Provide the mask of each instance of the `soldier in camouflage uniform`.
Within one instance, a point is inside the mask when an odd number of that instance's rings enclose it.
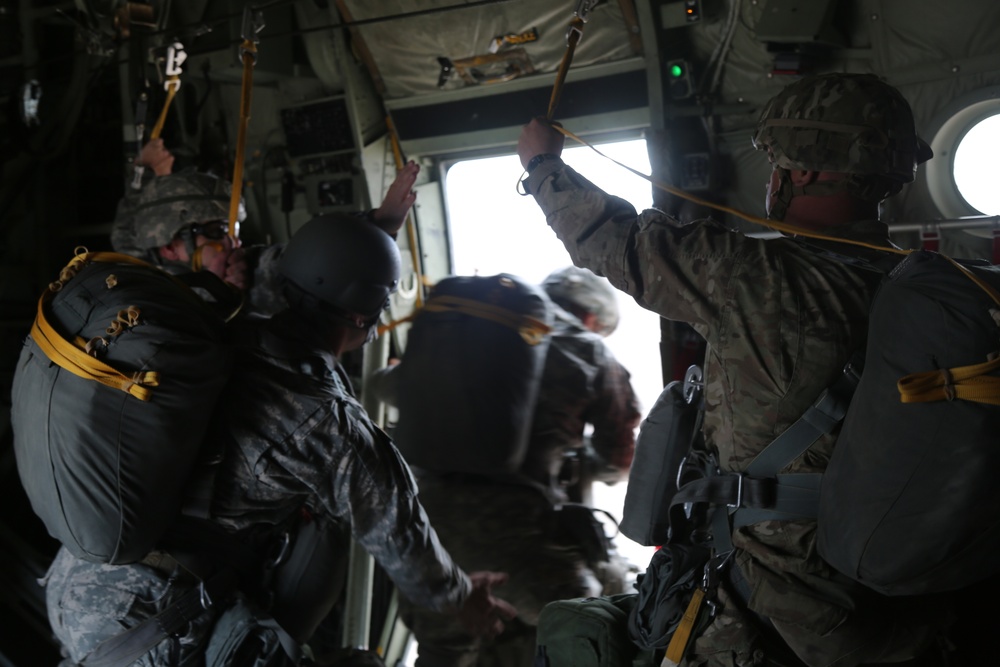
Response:
[[[285,244],[262,245],[243,247],[228,234],[231,184],[210,174],[187,170],[158,176],[145,183],[138,195],[130,195],[121,203],[112,229],[111,240],[114,251],[142,258],[173,273],[208,270],[245,293],[246,300],[244,310],[269,317],[286,306],[280,289],[277,268]],[[410,161],[398,173],[379,208],[367,212],[367,218],[386,230],[399,229],[415,199],[413,188],[420,166]],[[246,220],[246,210],[241,199],[237,221]]]
[[[834,258],[790,238],[763,240],[741,235],[710,219],[684,225],[654,209],[638,214],[626,201],[606,194],[561,161],[563,135],[537,118],[523,128],[517,151],[529,175],[524,182],[577,265],[588,267],[662,317],[690,323],[707,341],[704,432],[724,471],[742,471],[766,445],[802,416],[819,394],[836,380],[852,353],[863,347],[867,334],[868,308],[879,279],[876,273]],[[683,665],[721,667],[806,664],[811,667],[886,664],[942,665],[934,645],[951,614],[944,603],[884,598],[835,572],[817,556],[815,520],[769,521],[746,526],[733,532],[735,576],[742,576],[749,585],[749,599],[737,599],[729,586],[720,586],[721,611],[689,650]],[[929,147],[916,136],[911,108],[898,91],[870,75],[835,74],[801,79],[774,97],[764,109],[754,136],[755,147],[766,152],[773,167],[765,205],[770,217],[831,238],[808,243],[845,255],[873,259],[885,254],[835,241],[840,237],[890,247],[887,225],[879,221],[879,202],[912,180],[918,164],[930,157]],[[829,460],[836,437],[825,436],[782,471],[797,473],[823,472]]]
[[[568,499],[558,479],[567,454],[581,451],[596,480],[615,482],[626,478],[634,450],[634,432],[641,416],[627,370],[619,364],[601,339],[615,330],[620,317],[614,292],[606,281],[585,270],[572,267],[552,273],[541,285],[554,302],[554,320],[524,462],[517,474],[522,483],[479,476],[417,472],[422,501],[444,545],[463,568],[507,571],[511,577],[499,593],[519,609],[517,622],[495,642],[484,644],[452,620],[402,600],[400,613],[418,641],[417,667],[530,666],[534,654],[537,620],[543,606],[554,600],[623,592],[629,564],[614,552],[588,558],[575,537],[563,536],[552,508]],[[396,390],[388,380],[384,385],[388,400]],[[584,437],[586,425],[594,426],[591,437]]]
[[[273,317],[241,320],[236,330],[237,360],[211,431],[212,456],[190,482],[185,514],[202,517],[253,547],[281,542],[280,535],[290,531],[290,549],[275,549],[277,566],[267,569],[271,576],[264,594],[243,590],[253,600],[264,605],[295,641],[304,643],[334,603],[341,588],[346,551],[338,536],[344,527],[375,558],[404,595],[417,603],[460,618],[471,634],[495,635],[515,612],[511,606],[492,597],[489,589],[505,579],[498,572],[465,573],[441,546],[420,502],[410,471],[389,438],[374,425],[356,398],[338,357],[371,341],[382,311],[399,279],[399,251],[387,232],[356,216],[324,216],[307,223],[289,243],[279,263],[289,307]],[[68,654],[66,666],[83,660],[101,641],[117,635],[163,609],[197,583],[189,564],[213,558],[213,548],[191,560],[186,552],[164,548],[131,565],[103,565],[76,559],[63,548],[47,574],[47,601],[51,625]],[[215,615],[207,611],[190,619],[185,631],[163,639],[135,664],[149,666],[200,665]]]

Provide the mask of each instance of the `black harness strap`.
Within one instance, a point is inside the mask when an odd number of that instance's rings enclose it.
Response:
[[[719,508],[713,521],[713,533],[717,551],[723,552],[730,549],[728,520],[731,515],[735,528],[766,520],[784,520],[798,518],[815,518],[818,513],[820,474],[776,474],[780,469],[802,454],[820,437],[831,432],[844,417],[860,378],[861,363],[857,357],[849,362],[836,382],[824,391],[810,408],[792,425],[760,452],[744,472],[715,475],[691,481],[680,488],[671,501],[671,508],[689,503],[708,503]],[[721,531],[720,521],[726,519],[726,529]],[[721,511],[724,505],[729,511]]]
[[[217,575],[188,591],[158,614],[146,619],[131,629],[103,641],[80,663],[80,667],[125,667],[132,664],[162,641],[185,630],[187,624],[212,606],[226,601],[236,592],[236,576],[231,570],[225,569]]]

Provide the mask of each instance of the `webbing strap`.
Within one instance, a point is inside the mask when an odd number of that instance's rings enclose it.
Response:
[[[171,75],[168,79],[167,88],[166,86],[167,93],[164,105],[156,122],[150,134],[150,140],[159,138],[162,132],[167,117],[168,111],[179,87],[179,75]]]
[[[155,371],[137,372],[128,376],[90,355],[58,334],[45,318],[44,307],[52,292],[47,292],[39,299],[37,315],[31,329],[31,337],[46,356],[60,367],[79,377],[99,382],[105,385],[125,392],[143,401],[148,401],[151,397],[151,388],[159,385],[159,373]]]
[[[162,641],[185,630],[188,624],[212,606],[228,600],[236,590],[236,576],[231,570],[225,569],[217,575],[195,588],[188,591],[158,614],[146,619],[132,628],[103,641],[80,663],[80,667],[125,667],[132,664]]]
[[[159,385],[159,373],[155,371],[138,371],[130,375],[126,375],[87,353],[84,344],[67,341],[54,329],[45,316],[45,307],[58,291],[84,266],[92,261],[117,262],[149,266],[146,262],[130,256],[107,252],[93,253],[82,252],[77,254],[60,273],[60,280],[53,283],[39,298],[35,320],[31,329],[31,337],[50,361],[78,377],[96,381],[129,394],[142,401],[151,400],[151,388]]]
[[[831,432],[844,417],[861,376],[859,362],[852,360],[845,365],[843,371],[833,385],[824,390],[817,399],[800,418],[760,452],[746,468],[746,474],[755,477],[772,477],[783,467],[806,451],[820,436]]]
[[[785,520],[797,518],[814,518],[818,515],[820,474],[776,474],[779,470],[806,451],[819,437],[832,431],[845,415],[860,377],[858,362],[851,360],[834,384],[827,388],[802,416],[758,454],[743,473],[733,473],[711,476],[689,482],[679,489],[671,501],[672,507],[689,503],[706,502],[720,507],[716,512],[716,519],[732,514],[734,527],[770,520]],[[713,534],[718,541],[721,537],[713,526]],[[727,524],[722,532],[728,536],[729,528]],[[720,506],[729,507],[728,514]]]
[[[186,290],[190,290],[189,286],[175,277],[163,272],[147,262],[131,256],[112,252],[88,252],[81,246],[70,261],[60,272],[59,280],[52,283],[39,299],[37,307],[36,317],[31,329],[31,337],[50,361],[81,378],[98,381],[102,384],[125,392],[142,401],[151,400],[151,388],[159,385],[159,373],[155,371],[136,372],[130,375],[126,375],[87,353],[86,341],[68,341],[52,327],[45,315],[45,308],[57,292],[85,266],[92,262],[121,263],[147,267],[158,272]]]
[[[245,37],[241,47],[242,51],[243,69],[239,120],[229,212],[229,234],[234,241],[238,238],[239,228],[238,222],[242,185],[242,178],[246,139],[250,115],[250,107],[252,95],[252,74],[256,59],[257,48],[253,40]],[[249,11],[249,5],[245,8]]]
[[[1000,368],[1000,356],[996,359],[979,364],[910,374],[900,379],[897,384],[902,403],[912,403],[959,399],[993,405],[1000,405],[1000,377],[986,375]]]
[[[674,632],[665,654],[666,659],[678,665],[682,660],[686,649],[698,619],[701,608],[705,598],[705,591],[700,587],[696,587],[680,622]]]
[[[567,37],[567,47],[560,64],[550,98],[546,119],[552,120],[561,95],[562,89],[577,45],[581,37],[585,20],[579,16],[575,16],[569,26]]]
[[[534,318],[518,314],[510,310],[472,299],[448,295],[443,295],[429,299],[422,310],[433,312],[455,312],[492,321],[517,331],[528,345],[536,345],[541,342],[544,336],[551,331],[551,327],[543,322]]]

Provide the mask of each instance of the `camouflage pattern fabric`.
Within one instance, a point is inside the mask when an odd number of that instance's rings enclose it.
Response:
[[[444,612],[458,610],[470,589],[469,579],[442,548],[419,501],[412,475],[390,439],[374,424],[354,396],[346,375],[335,358],[322,350],[322,343],[300,325],[290,310],[265,321],[247,324],[235,371],[223,396],[216,425],[229,438],[215,477],[211,517],[231,530],[281,524],[304,509],[324,520],[350,526],[353,537],[378,562],[401,591],[418,604]]]
[[[771,100],[762,112],[753,140],[755,148],[768,151],[775,163],[782,168],[839,172],[843,173],[891,176],[901,182],[912,182],[918,164],[930,158],[930,147],[916,136],[913,117],[909,104],[898,91],[871,74],[836,74],[805,78],[788,86]]]
[[[208,174],[192,171],[183,171],[173,174],[156,177],[143,186],[135,206],[131,210],[133,229],[133,246],[145,249],[156,248],[170,243],[176,233],[186,225],[228,219],[232,186],[224,180]],[[247,216],[242,200],[237,217],[242,222]]]
[[[287,308],[288,304],[281,287],[281,279],[278,270],[279,261],[286,244],[275,244],[268,246],[253,246],[246,248],[246,259],[252,275],[250,285],[246,293],[247,302],[245,306],[245,310],[258,315],[269,317]]]
[[[50,624],[66,658],[61,665],[69,667],[80,662],[102,641],[117,635],[165,609],[188,589],[169,580],[167,576],[148,566],[140,564],[117,566],[94,563],[78,559],[63,547],[58,553],[42,582],[46,587],[46,602]],[[135,663],[135,667],[182,667],[202,664],[202,653],[216,616],[212,613],[206,612],[190,622],[186,633],[182,636],[165,639]]]
[[[603,464],[619,470],[619,479],[625,479],[633,457],[635,429],[641,417],[638,400],[631,385],[629,372],[616,360],[599,335],[585,329],[577,317],[556,306],[549,350],[547,354],[525,459],[520,472],[524,475],[548,488],[556,489],[555,480],[564,459],[564,452],[582,447],[584,430],[588,423],[593,426],[590,445]]]
[[[608,336],[617,328],[620,318],[616,294],[607,281],[587,270],[572,265],[553,272],[544,279],[541,286],[553,300],[571,310],[578,308],[596,316],[600,335]]]
[[[506,484],[479,477],[419,474],[420,498],[445,547],[466,571],[489,570],[507,572],[511,579],[495,593],[518,608],[519,615],[509,634],[485,645],[467,635],[453,619],[416,609],[406,601],[401,602],[402,614],[418,641],[418,667],[459,667],[491,659],[499,664],[531,664],[540,609],[553,600],[623,592],[629,566],[613,552],[608,563],[588,563],[577,546],[555,541],[552,502],[565,500],[555,481],[566,451],[582,446],[585,424],[594,425],[591,443],[597,456],[624,479],[634,453],[634,430],[641,416],[628,372],[614,359],[601,337],[585,329],[576,317],[557,306],[527,453],[520,474],[535,483],[531,486]]]
[[[553,530],[551,506],[543,493],[531,487],[492,483],[486,478],[418,474],[421,500],[444,546],[466,571],[487,570],[508,572],[509,581],[495,590],[495,595],[513,604],[518,610],[516,629],[523,660],[509,664],[530,664],[534,646],[534,627],[543,606],[553,600],[602,594],[603,586],[579,551],[571,545],[558,544],[551,537]],[[418,644],[417,667],[471,667],[477,663],[481,645],[478,639],[468,635],[455,619],[416,608],[409,600],[400,600],[400,615],[413,632]]]
[[[608,195],[557,159],[542,162],[525,182],[575,263],[602,275],[644,307],[667,318],[690,323],[707,341],[704,433],[725,470],[742,471],[765,446],[792,424],[839,374],[852,352],[862,347],[866,337],[868,307],[877,280],[864,270],[809,250],[791,239],[760,240],[739,235],[710,220],[683,225],[652,209],[638,215],[627,201]],[[947,621],[948,610],[942,606],[928,608],[921,600],[906,600],[907,614],[900,614],[900,602],[878,596],[835,574],[815,553],[815,521],[768,521],[742,528],[733,535],[738,566],[751,587],[750,610],[771,619],[785,641],[809,666],[895,662],[918,655]],[[737,605],[725,604],[721,614],[696,643],[685,664],[712,667],[761,664],[761,639]],[[784,472],[823,472],[836,439],[828,435],[785,468]],[[887,246],[887,226],[877,221],[857,221],[826,233]],[[831,243],[842,254],[865,254],[851,246]]]

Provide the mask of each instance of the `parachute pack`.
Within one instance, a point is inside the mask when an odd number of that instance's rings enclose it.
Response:
[[[225,319],[180,280],[134,257],[111,253],[82,253],[75,256],[40,298],[36,318],[19,358],[12,386],[12,419],[15,457],[20,478],[33,508],[51,535],[79,558],[118,565],[140,560],[154,547],[178,514],[184,482],[194,465],[214,406],[230,373],[231,353],[225,342]]]
[[[499,474],[516,472],[523,462],[549,341],[552,319],[552,305],[543,290],[510,274],[490,276],[452,276],[438,282],[414,320],[398,375],[398,420],[394,436],[398,448],[410,464],[432,472],[458,472],[472,474]]]
[[[654,471],[633,466],[621,531],[642,544],[663,544],[690,528],[693,507],[715,507],[712,529],[716,551],[730,548],[729,529],[769,519],[817,518],[819,555],[842,573],[885,595],[915,595],[958,590],[1000,572],[994,553],[1000,543],[1000,489],[992,478],[1000,463],[995,434],[1000,430],[1000,269],[984,262],[956,261],[931,251],[912,251],[888,272],[872,304],[865,361],[851,360],[837,383],[824,391],[807,413],[760,453],[741,473],[722,473],[712,460],[696,464],[701,474],[692,474],[690,447],[696,407],[684,403],[677,387],[668,387],[639,430],[635,462],[653,457],[665,464]],[[831,462],[823,475],[776,474],[823,434],[831,432],[843,421]],[[639,451],[653,445],[673,451],[651,453]],[[651,488],[661,488],[654,503],[645,498]]]

